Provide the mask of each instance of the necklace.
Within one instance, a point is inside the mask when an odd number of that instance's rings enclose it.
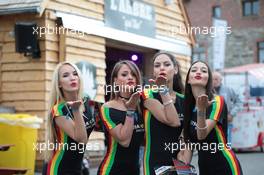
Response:
[[[119,97],[125,99],[125,100],[129,100],[131,98],[129,97],[124,97],[119,94]]]

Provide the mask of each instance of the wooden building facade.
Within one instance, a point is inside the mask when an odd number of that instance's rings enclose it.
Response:
[[[116,50],[126,51],[140,53],[142,57],[141,67],[142,71],[146,77],[151,77],[152,67],[152,61],[151,57],[159,50],[166,50],[174,53],[181,66],[181,70],[184,76],[189,67],[191,58],[191,49],[194,43],[193,36],[186,33],[174,32],[181,27],[185,27],[189,25],[188,17],[180,0],[167,1],[163,0],[145,0],[141,1],[133,0],[47,0],[21,0],[17,1],[9,0],[4,0],[0,2],[0,105],[14,107],[17,113],[26,113],[39,116],[44,119],[47,114],[47,107],[51,85],[52,74],[55,67],[59,62],[66,60],[75,62],[82,61],[87,61],[96,65],[96,80],[98,84],[98,89],[95,100],[104,102],[104,89],[99,88],[106,84],[108,69],[107,65],[111,65],[112,62],[107,63],[108,57],[115,55]],[[153,18],[150,22],[153,28],[154,35],[148,36],[148,31],[142,32],[147,34],[135,33],[108,26],[106,18],[106,2],[113,7],[119,8],[123,7],[133,12],[137,8],[144,10],[144,6],[148,7],[142,13],[148,13],[152,8]],[[39,30],[38,36],[40,52],[40,58],[35,59],[22,53],[16,53],[16,43],[14,33],[14,27],[16,22],[36,22]],[[45,123],[38,132],[38,142],[44,142],[45,130]],[[135,12],[133,17],[137,17],[138,22],[140,20],[139,13]],[[38,153],[37,160],[43,160],[42,155]],[[139,3],[137,7],[133,6],[135,2]],[[41,30],[46,33],[40,36]],[[59,28],[65,32],[58,32]],[[144,30],[144,22],[142,25]]]

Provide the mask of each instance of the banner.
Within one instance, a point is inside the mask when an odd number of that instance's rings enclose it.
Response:
[[[216,30],[216,34],[214,38],[213,39],[213,67],[216,71],[218,69],[222,69],[224,68],[225,56],[226,39],[227,21],[218,19],[217,19],[213,19],[213,26],[214,26]]]
[[[249,111],[245,111],[238,113],[236,117],[235,116],[233,120],[232,139],[232,147],[235,148],[252,148],[257,146],[258,144],[258,138],[260,133],[264,131],[264,110],[263,108],[259,108],[254,110]]]

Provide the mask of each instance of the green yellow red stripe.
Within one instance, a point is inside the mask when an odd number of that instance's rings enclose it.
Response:
[[[142,94],[144,100],[148,99],[149,98],[153,98],[153,91],[150,89],[144,89],[144,90]]]
[[[112,120],[111,120],[109,112],[109,108],[108,107],[102,106],[101,109],[101,114],[102,120],[107,129],[109,130],[117,126],[116,125]]]
[[[145,143],[144,160],[144,175],[148,175],[150,174],[149,165],[150,151],[151,147],[150,149],[151,141],[150,125],[151,113],[147,110],[145,108],[144,113],[144,117],[145,133]]]
[[[55,148],[53,156],[51,160],[48,165],[47,171],[47,175],[58,175],[58,171],[59,165],[64,154],[65,150],[65,148],[64,147],[60,147],[60,145],[64,145],[68,143],[67,142],[68,137],[64,132],[64,131],[59,128],[60,127],[55,126],[57,137],[58,142],[54,144],[57,144]],[[53,118],[60,116],[64,115],[63,114],[62,110],[65,104],[64,102],[62,103],[58,103],[55,105],[54,106],[51,112]]]
[[[176,96],[181,97],[179,98],[184,98],[184,95],[177,92],[176,91]]]
[[[99,174],[102,175],[108,175],[110,173],[112,166],[114,162],[115,156],[116,155],[117,143],[113,137],[109,134],[108,136],[109,140],[109,144],[106,155],[100,168]]]
[[[62,110],[65,104],[64,101],[63,103],[59,103],[55,105],[54,106],[51,112],[52,112],[52,116],[53,118],[58,116],[62,116],[63,114]]]
[[[50,162],[49,163],[47,171],[47,175],[58,175],[58,171],[59,165],[61,161],[65,151],[65,147],[63,145],[67,144],[67,141],[68,137],[62,130],[57,127],[56,128],[57,130],[58,142],[56,146],[57,146],[54,154]]]
[[[213,120],[218,121],[220,117],[222,109],[223,109],[224,101],[223,97],[221,96],[216,96],[215,98],[215,102],[213,102],[212,107],[212,111],[209,118]]]
[[[241,172],[240,167],[238,161],[235,156],[232,150],[231,150],[227,148],[225,139],[222,128],[218,125],[216,125],[215,130],[216,130],[216,134],[218,139],[218,142],[223,144],[224,145],[224,149],[221,150],[221,151],[228,162],[229,165],[232,172],[232,175],[241,175]]]

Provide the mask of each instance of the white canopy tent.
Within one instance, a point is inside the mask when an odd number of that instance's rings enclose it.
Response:
[[[241,100],[247,101],[251,97],[250,94],[250,88],[259,88],[264,90],[264,64],[249,64],[241,66],[224,69],[222,72],[224,76],[224,80],[223,81],[225,86],[232,87],[235,91],[238,95],[239,95]]]

